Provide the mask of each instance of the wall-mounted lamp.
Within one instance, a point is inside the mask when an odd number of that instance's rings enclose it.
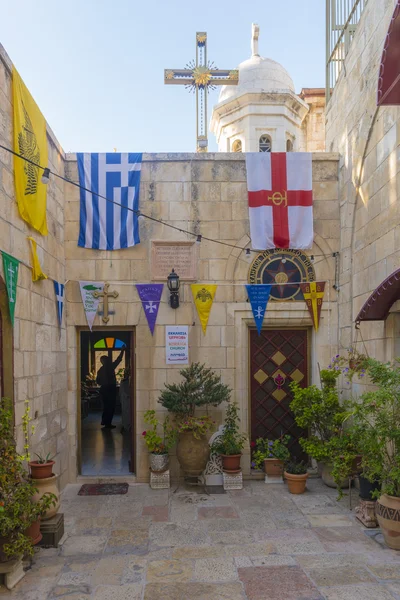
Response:
[[[173,268],[172,271],[168,276],[167,280],[167,284],[168,288],[171,293],[170,298],[170,304],[171,308],[176,309],[179,307],[179,293],[180,283],[179,276],[175,272]]]
[[[50,169],[48,168],[44,168],[43,173],[41,178],[41,182],[46,185],[49,183],[50,173]]]

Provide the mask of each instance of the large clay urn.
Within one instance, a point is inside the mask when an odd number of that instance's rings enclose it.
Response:
[[[400,550],[400,497],[396,497],[383,494],[376,503],[376,516],[387,546],[396,550]]]
[[[325,485],[331,488],[336,488],[338,487],[333,477],[332,473],[333,465],[328,463],[324,463],[322,471],[322,479]],[[340,483],[340,488],[344,489],[349,486],[349,478],[343,478]]]
[[[202,436],[199,440],[194,437],[192,432],[189,431],[180,433],[176,451],[178,461],[186,476],[191,477],[197,477],[201,475],[207,464],[210,453],[210,448],[206,436]]]
[[[51,505],[49,509],[46,512],[41,518],[43,521],[49,519],[57,514],[60,506],[59,494],[57,484],[57,480],[58,476],[53,474],[52,476],[47,478],[37,479],[31,478],[32,482],[38,491],[34,494],[32,498],[33,502],[37,502],[47,493],[51,493],[55,495],[57,499],[55,505]]]

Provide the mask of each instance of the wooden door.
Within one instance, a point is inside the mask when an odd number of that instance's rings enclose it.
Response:
[[[305,458],[298,441],[299,437],[305,436],[305,432],[297,426],[289,407],[292,397],[289,385],[292,381],[296,381],[303,387],[308,386],[308,341],[307,330],[284,330],[262,330],[260,337],[255,330],[250,330],[251,427],[251,440],[255,442],[260,437],[271,439],[276,439],[283,435],[288,434],[292,437],[289,446],[292,456],[299,458]]]

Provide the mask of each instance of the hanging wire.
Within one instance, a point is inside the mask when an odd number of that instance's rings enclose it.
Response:
[[[49,174],[93,195],[105,200],[110,203],[123,208],[135,214],[139,217],[142,217],[182,233],[198,238],[198,233],[186,230],[141,212],[140,210],[136,210],[110,199],[63,176],[52,171],[51,170],[36,163],[24,156],[5,146],[0,143],[0,148],[27,162],[40,169],[48,171]],[[264,250],[241,247],[224,241],[211,238],[202,235],[201,239],[238,250],[245,251],[250,250],[251,253],[258,254],[264,251]],[[315,256],[327,258],[330,255],[320,254],[315,254],[312,256]],[[313,264],[318,264],[314,262]]]

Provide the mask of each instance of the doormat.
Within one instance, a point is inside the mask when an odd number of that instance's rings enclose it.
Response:
[[[128,492],[129,484],[127,483],[111,483],[107,484],[86,484],[82,485],[77,495],[84,496],[112,495],[123,495]]]

